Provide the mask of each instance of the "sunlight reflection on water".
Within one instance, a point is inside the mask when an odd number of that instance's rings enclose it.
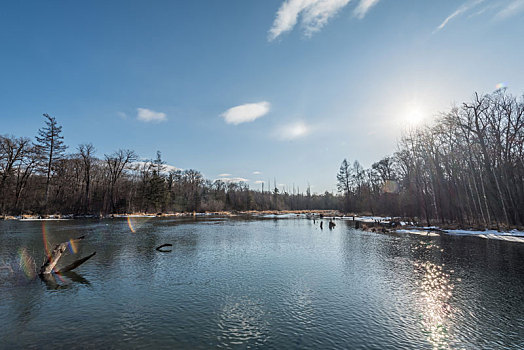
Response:
[[[453,310],[449,302],[454,286],[450,281],[450,274],[444,271],[443,265],[434,263],[430,261],[414,261],[413,263],[416,274],[421,276],[416,283],[418,287],[416,294],[418,298],[417,301],[420,312],[420,325],[423,332],[434,349],[446,349],[450,348],[450,328],[453,327]],[[440,247],[434,244],[426,245],[426,249],[434,249],[440,252]]]
[[[228,300],[223,306],[219,318],[218,326],[220,333],[218,337],[219,347],[239,346],[242,345],[246,346],[247,344],[260,346],[265,342],[268,335],[269,324],[264,310],[261,304],[246,297],[234,300]]]

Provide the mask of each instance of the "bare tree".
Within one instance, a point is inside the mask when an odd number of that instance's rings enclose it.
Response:
[[[4,215],[7,195],[6,190],[8,180],[13,176],[15,164],[22,159],[27,152],[28,152],[31,145],[30,140],[26,138],[20,138],[5,136],[0,136],[0,208],[0,212]]]
[[[110,211],[114,212],[116,207],[115,202],[115,189],[117,182],[120,178],[126,166],[137,159],[137,157],[134,151],[128,149],[124,150],[121,149],[110,155],[105,155],[105,161],[107,166],[108,174],[109,199],[110,203]]]
[[[84,197],[83,201],[84,209],[83,207],[85,213],[89,212],[90,198],[91,173],[94,160],[95,147],[90,143],[88,144],[82,144],[78,146],[78,149],[83,162],[83,178],[85,185]]]

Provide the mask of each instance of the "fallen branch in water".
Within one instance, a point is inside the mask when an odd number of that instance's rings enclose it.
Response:
[[[168,247],[172,247],[172,244],[163,244],[155,248],[157,251],[164,252],[172,252],[172,250],[164,250],[161,248]]]
[[[78,241],[84,239],[86,236],[82,236],[76,239],[66,242],[61,243],[55,246],[55,247],[44,263],[41,267],[39,272],[39,276],[42,277],[48,275],[50,275],[57,264],[59,260],[63,255],[69,245],[74,244]],[[76,261],[57,272],[63,272],[70,271],[74,269],[82,264],[96,254],[96,251],[94,253],[84,258],[76,260]]]
[[[88,256],[85,257],[77,260],[56,272],[59,273],[59,274],[67,272],[72,270],[79,266],[88,260],[95,255],[96,255],[96,252],[94,252]]]

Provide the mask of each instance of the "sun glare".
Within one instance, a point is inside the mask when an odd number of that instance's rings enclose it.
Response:
[[[424,109],[418,104],[414,103],[409,103],[406,107],[405,111],[403,115],[403,118],[406,123],[411,126],[415,126],[420,125],[423,121],[425,117]]]

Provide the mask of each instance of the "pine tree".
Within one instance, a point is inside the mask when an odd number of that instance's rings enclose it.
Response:
[[[44,166],[44,170],[46,175],[45,198],[45,206],[47,210],[50,182],[54,165],[62,158],[67,146],[63,145],[62,126],[58,125],[55,118],[47,114],[42,114],[46,118],[45,123],[46,125],[38,130],[38,136],[36,136],[37,143],[37,147],[42,157],[42,162]]]
[[[339,171],[337,175],[337,185],[338,191],[344,195],[344,211],[349,212],[351,206],[350,199],[352,183],[353,173],[347,160],[344,159],[340,167]]]

